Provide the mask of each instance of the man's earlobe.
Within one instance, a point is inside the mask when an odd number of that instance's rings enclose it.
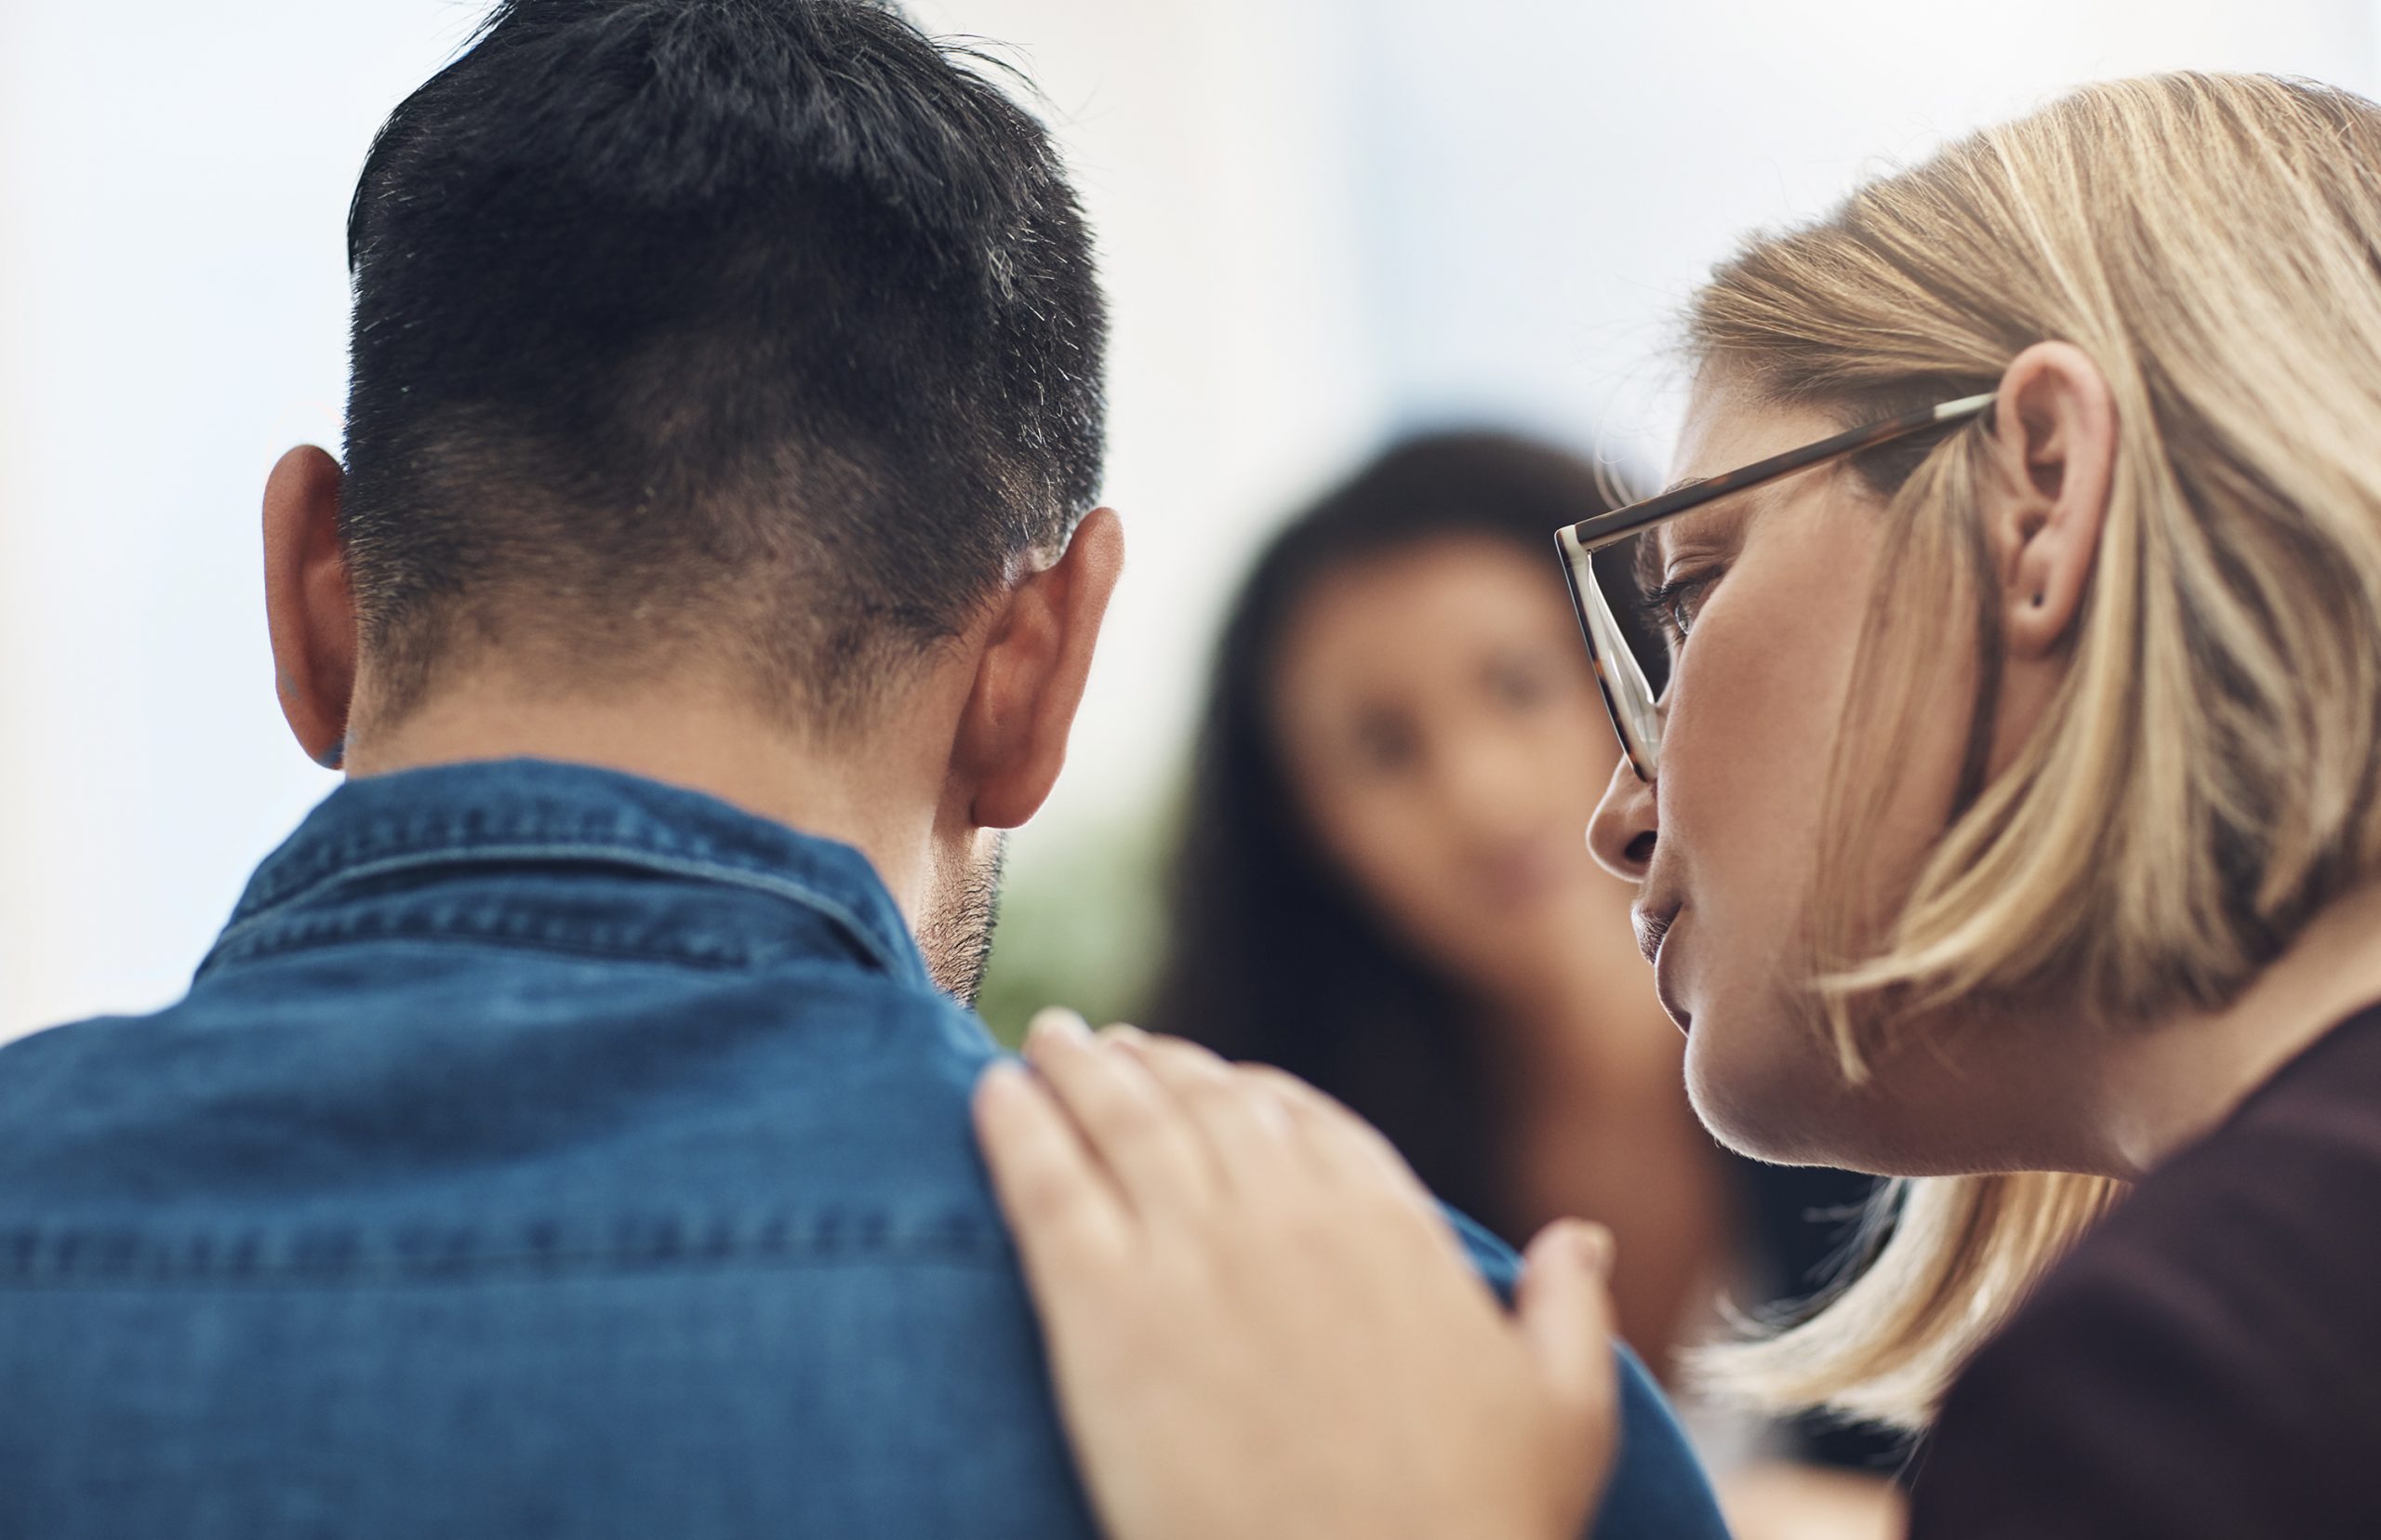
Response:
[[[309,445],[290,450],[269,475],[262,504],[267,616],[275,667],[276,690],[285,718],[308,757],[329,769],[343,765],[359,646],[352,591],[338,525],[343,474],[337,461],[324,450]]]

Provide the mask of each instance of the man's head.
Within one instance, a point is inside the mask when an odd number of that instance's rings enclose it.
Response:
[[[1096,626],[1114,564],[1112,515],[1089,521],[1101,459],[1104,315],[1085,226],[1044,129],[973,67],[870,0],[502,0],[472,47],[399,106],[370,150],[348,221],[354,304],[345,473],[317,451],[293,451],[267,490],[268,578],[285,707],[310,752],[368,771],[424,758],[386,747],[499,679],[507,710],[699,696],[715,716],[742,712],[818,752],[865,742],[884,777],[948,803],[973,741],[1080,693],[1065,680],[1072,626]],[[1040,796],[991,777],[937,816],[938,834],[996,827]],[[1024,624],[1031,668],[998,649],[1019,639],[1016,605],[1046,580],[1050,625]],[[886,768],[887,741],[950,763]],[[475,753],[447,732],[439,756]]]
[[[348,233],[355,299],[342,517],[365,648],[382,671],[379,710],[400,714],[479,644],[546,648],[573,670],[645,669],[677,649],[733,648],[752,663],[755,688],[818,721],[863,715],[886,675],[924,644],[952,634],[1017,559],[1058,547],[1095,498],[1100,456],[1102,310],[1085,228],[1042,127],[888,8],[858,0],[505,0],[474,46],[397,108],[375,142],[354,195]]]

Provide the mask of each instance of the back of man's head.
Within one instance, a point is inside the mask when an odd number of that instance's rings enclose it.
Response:
[[[568,682],[645,679],[690,664],[727,670],[791,723],[829,730],[864,720],[906,661],[953,631],[1026,553],[1054,550],[1094,502],[1101,452],[1104,317],[1085,227],[1044,128],[992,85],[885,5],[861,0],[503,0],[473,47],[399,106],[376,141],[355,192],[348,235],[355,298],[341,535],[380,718],[406,715],[446,674],[499,653],[509,667]]]

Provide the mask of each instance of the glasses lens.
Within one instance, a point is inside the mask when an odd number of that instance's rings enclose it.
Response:
[[[1652,781],[1658,767],[1660,718],[1655,689],[1608,593],[1633,595],[1632,549],[1628,543],[1590,554],[1566,528],[1560,538],[1574,599],[1603,696],[1622,745],[1637,776]]]

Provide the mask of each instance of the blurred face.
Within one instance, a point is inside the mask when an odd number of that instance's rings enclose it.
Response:
[[[1536,558],[1497,538],[1465,536],[1429,540],[1361,562],[1324,578],[1304,599],[1286,631],[1270,705],[1294,792],[1325,849],[1390,924],[1422,952],[1485,993],[1508,998],[1534,990],[1587,933],[1618,933],[1627,889],[1595,868],[1577,840],[1603,771],[1617,754],[1553,557]]]
[[[1672,591],[1673,658],[1659,783],[1648,789],[1619,766],[1590,832],[1604,863],[1643,879],[1634,917],[1666,1006],[1689,1035],[1686,1071],[1698,1113],[1727,1144],[1764,1158],[1904,1172],[1970,1167],[1955,1128],[1990,1124],[2010,1135],[2023,1121],[1992,1100],[2009,1088],[1976,1084],[1943,1054],[1895,1055],[1862,1091],[1845,1086],[1830,1045],[1800,1007],[1809,966],[1802,942],[1834,749],[1884,533],[1881,501],[1847,469],[1815,471],[1719,503],[1659,528],[1659,581]],[[1925,680],[1922,699],[1940,702],[1891,767],[1895,798],[1859,852],[1864,892],[1901,893],[1947,819],[1963,752],[1975,683],[1972,650],[1948,645]],[[1833,419],[1705,388],[1695,397],[1675,471],[1680,479],[1709,477],[1840,431]]]

